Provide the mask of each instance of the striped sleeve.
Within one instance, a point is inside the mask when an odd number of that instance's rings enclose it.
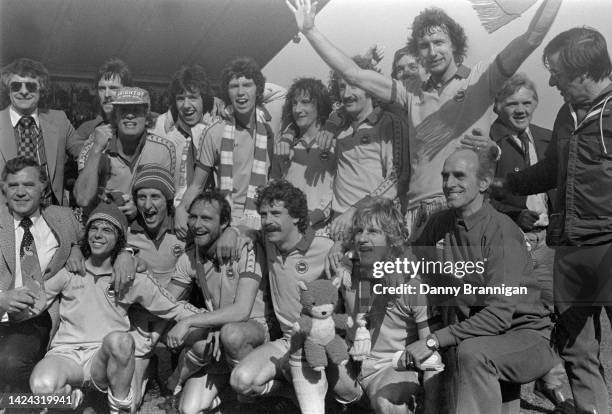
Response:
[[[263,257],[263,253],[259,244],[254,244],[254,248],[250,250],[247,246],[243,247],[238,265],[238,272],[239,278],[251,278],[261,283],[262,277],[262,267],[260,261]]]

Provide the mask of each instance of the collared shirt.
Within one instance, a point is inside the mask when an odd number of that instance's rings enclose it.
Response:
[[[240,278],[251,278],[259,283],[259,288],[251,311],[250,318],[262,318],[268,316],[267,280],[265,262],[263,255],[263,250],[260,245],[256,243],[253,249],[243,248],[239,261],[228,264],[220,264],[210,257],[200,257],[200,253],[195,246],[183,253],[177,263],[175,272],[171,279],[171,283],[183,288],[189,288],[194,281],[202,291],[208,310],[213,311],[234,303],[237,294]],[[214,244],[208,251],[214,250]]]
[[[42,273],[44,273],[53,256],[59,247],[59,242],[55,235],[42,216],[39,210],[30,217],[32,224],[30,230],[33,236],[40,267]],[[24,234],[24,229],[20,225],[22,219],[14,218],[16,263],[15,272],[15,288],[23,286],[21,269],[20,254],[20,249]]]
[[[140,222],[141,217],[139,213],[137,220],[133,221],[127,235],[127,242],[129,246],[138,249],[138,255],[143,261],[147,263],[149,269],[153,275],[163,287],[167,286],[174,272],[176,264],[180,256],[184,253],[185,247],[185,243],[177,238],[174,232],[174,227],[172,217],[168,216],[162,225],[155,239],[150,238],[145,228]]]
[[[337,135],[336,153],[338,162],[336,175],[333,188],[332,209],[338,213],[342,213],[370,194],[382,184],[387,178],[394,177],[393,164],[393,136],[383,136],[384,127],[380,122],[382,113],[380,107],[371,112],[355,129],[351,124]],[[380,195],[393,199],[397,194],[397,187],[394,183]]]
[[[461,290],[459,295],[450,299],[460,321],[436,332],[441,346],[455,345],[463,340],[484,335],[498,335],[513,329],[531,329],[540,331],[545,338],[549,335],[551,324],[549,313],[542,303],[537,278],[533,277],[533,270],[531,257],[526,247],[523,234],[516,224],[506,215],[496,210],[486,201],[479,210],[467,218],[459,217],[455,210],[446,210],[431,217],[414,246],[416,256],[430,261],[454,264],[454,268],[441,274],[428,274],[429,280],[439,286],[455,286],[463,289],[465,284],[478,287],[525,287],[528,293],[511,295],[499,294],[478,294]],[[485,272],[479,271],[479,262]]]
[[[232,194],[232,221],[238,223],[242,222],[245,202],[253,168],[255,146],[254,131],[237,126],[235,130],[232,175],[234,190]],[[206,131],[201,143],[202,146],[199,153],[199,165],[212,172],[214,168],[219,166],[221,153],[221,146],[227,121],[223,121],[215,124]],[[266,165],[265,170],[268,171],[270,160],[266,150]]]
[[[86,274],[82,275],[69,272],[64,268],[44,283],[48,306],[61,294],[59,310],[60,320],[58,329],[51,342],[51,349],[62,346],[78,348],[99,345],[107,334],[114,331],[128,332],[130,328],[130,321],[128,315],[129,308],[134,304],[138,304],[153,314],[167,320],[179,320],[200,313],[201,310],[186,302],[177,300],[167,291],[148,273],[136,273],[132,286],[121,298],[113,290],[109,290],[112,273],[94,273],[94,269],[86,267]]]
[[[459,66],[454,76],[442,85],[434,85],[431,79],[423,84],[419,90],[409,90],[399,81],[394,81],[391,101],[402,105],[407,110],[410,127],[410,143],[411,173],[408,194],[408,210],[418,206],[422,201],[443,196],[441,172],[445,159],[460,146],[459,141],[464,134],[471,133],[473,128],[481,128],[484,136],[488,136],[488,131],[495,117],[490,109],[496,92],[507,78],[496,59],[490,63],[480,62],[470,69],[463,65]]]
[[[275,313],[284,334],[288,333],[292,328],[293,323],[299,319],[302,308],[300,297],[301,290],[298,285],[298,281],[309,282],[321,278],[324,274],[324,260],[333,244],[332,240],[328,238],[314,235],[313,230],[309,229],[295,246],[287,252],[281,252],[274,243],[266,241],[266,249],[268,264],[270,284],[270,292]]]
[[[19,114],[12,106],[9,106],[9,113],[11,121],[12,127],[15,128],[21,119],[24,115]],[[40,128],[40,122],[39,118],[38,109],[36,109],[33,113],[29,115],[33,118],[37,126]]]
[[[526,199],[526,205],[527,209],[537,212],[540,215],[538,219],[534,224],[534,226],[545,227],[549,225],[547,202],[548,204],[548,197],[546,193],[540,193],[532,195],[528,195]],[[529,126],[525,131],[529,139],[529,146],[528,150],[529,158],[529,166],[536,164],[538,162],[538,158],[533,137],[529,128]],[[516,133],[511,136],[520,149],[522,144]]]
[[[304,192],[307,199],[309,213],[319,210],[324,217],[329,217],[333,191],[333,185],[337,163],[336,156],[333,151],[324,152],[312,137],[309,143],[303,138],[299,138],[293,145],[294,156],[286,165],[280,165],[285,159],[281,157],[274,157],[272,164],[271,177],[275,179],[283,178]]]
[[[115,134],[109,141],[99,165],[99,192],[121,192],[125,194],[131,194],[134,175],[138,165],[156,164],[169,171],[174,171],[176,160],[176,151],[174,146],[169,140],[146,131],[141,138],[134,157],[131,161],[124,158],[119,154],[117,142],[118,138]],[[78,167],[80,172],[84,167],[94,143],[93,136],[90,136],[84,145],[78,160]]]
[[[175,163],[175,169],[173,172],[175,179],[175,187],[176,187],[174,203],[175,207],[179,204],[192,176],[195,165],[195,161],[199,158],[200,143],[203,138],[204,132],[220,118],[218,116],[208,113],[204,113],[201,120],[188,131],[183,130],[178,123],[174,121],[171,111],[169,109],[166,113],[159,115],[152,130],[153,134],[157,135],[166,139],[173,143],[177,159]],[[194,165],[186,165],[190,157],[188,151],[191,151],[191,160]]]
[[[41,271],[43,275],[53,256],[59,247],[59,242],[58,240],[38,210],[31,216],[32,224],[30,230],[33,236]],[[24,233],[24,229],[20,225],[21,219],[14,217],[15,243],[15,263],[14,288],[18,288],[23,286],[23,282],[21,268],[20,253],[20,249]],[[8,322],[8,314],[5,313],[0,316],[0,322]]]

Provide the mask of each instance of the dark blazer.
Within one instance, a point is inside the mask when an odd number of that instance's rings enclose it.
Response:
[[[52,190],[56,198],[62,205],[66,205],[64,198],[64,170],[67,159],[66,155],[70,154],[76,161],[85,140],[78,135],[63,111],[44,109],[39,109],[39,119],[42,132],[49,173],[49,178]],[[2,171],[7,161],[17,156],[17,145],[13,127],[10,119],[9,106],[0,112],[0,171]],[[5,198],[0,195],[3,203]]]
[[[59,246],[46,269],[42,269],[42,276],[45,281],[53,276],[66,265],[73,243],[78,241],[81,235],[81,228],[70,209],[66,207],[50,206],[42,209],[41,214],[59,242]],[[0,211],[0,290],[5,291],[12,287],[15,271],[16,261],[14,220],[6,205],[1,205]],[[55,305],[48,309],[55,326],[57,322],[57,306]]]
[[[501,148],[502,152],[501,159],[497,162],[496,177],[506,178],[507,174],[516,172],[529,167],[525,161],[520,147],[512,136],[512,131],[502,123],[499,117],[492,125],[490,131],[490,137]],[[498,210],[506,214],[516,221],[520,212],[526,208],[526,196],[518,195],[505,191],[502,194],[496,193],[491,200],[491,204]],[[534,141],[538,161],[543,159],[552,137],[552,131],[530,123],[529,128]],[[548,196],[548,204],[549,214],[556,211],[556,190],[551,190],[547,192]]]

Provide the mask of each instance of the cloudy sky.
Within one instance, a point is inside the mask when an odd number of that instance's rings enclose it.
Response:
[[[468,0],[333,0],[317,15],[317,26],[330,40],[350,55],[361,53],[371,44],[376,43],[384,45],[386,52],[381,68],[384,73],[389,73],[393,52],[405,44],[409,29],[416,14],[426,7],[435,6],[443,8],[465,28],[469,46],[465,64],[469,65],[479,61],[492,59],[510,40],[524,32],[540,2],[527,11],[520,17],[492,34],[488,34],[481,25]],[[548,75],[541,62],[543,46],[557,33],[579,25],[588,25],[602,32],[610,44],[612,40],[612,0],[564,0],[556,20],[542,46],[535,51],[520,68],[536,82],[540,96],[540,104],[534,116],[535,123],[551,128],[557,111],[562,101],[557,91],[548,86]],[[288,87],[294,78],[309,75],[327,80],[329,70],[304,38],[299,44],[291,42],[263,69],[269,81]]]

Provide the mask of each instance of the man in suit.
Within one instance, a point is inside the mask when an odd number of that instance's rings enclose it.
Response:
[[[67,205],[67,199],[64,195],[64,172],[67,155],[71,155],[76,160],[83,144],[83,140],[76,132],[64,112],[39,108],[39,103],[46,93],[48,86],[48,71],[41,63],[30,59],[20,58],[3,68],[1,72],[2,83],[9,95],[11,105],[0,112],[0,169],[4,168],[7,161],[17,156],[26,156],[34,159],[42,167],[50,182],[50,193],[44,196],[54,204]]]
[[[534,83],[522,73],[514,75],[505,82],[495,98],[494,112],[498,115],[490,130],[490,138],[501,148],[501,156],[497,163],[496,177],[505,177],[510,173],[522,170],[536,163],[543,158],[551,139],[551,131],[531,123],[532,116],[538,104],[538,96]],[[506,192],[496,194],[491,203],[497,210],[504,213],[514,220],[523,232],[534,263],[534,275],[537,279],[541,290],[542,300],[546,306],[552,310],[553,304],[552,280],[553,276],[554,252],[546,243],[546,233],[549,221],[549,215],[555,211],[553,203],[555,189],[547,192],[528,196],[516,195]],[[535,392],[547,398],[556,405],[566,400],[561,391],[563,367],[559,364],[546,375],[535,382]]]
[[[43,198],[48,183],[45,170],[33,159],[21,156],[6,161],[2,173],[2,192],[7,201],[1,208],[0,221],[0,322],[0,389],[5,389],[8,384],[15,391],[28,391],[28,380],[35,363],[44,356],[52,326],[52,315],[56,308],[40,313],[44,306],[41,286],[45,281],[65,266],[73,249],[73,260],[83,259],[76,244],[81,229],[70,209],[56,206],[44,207]]]

